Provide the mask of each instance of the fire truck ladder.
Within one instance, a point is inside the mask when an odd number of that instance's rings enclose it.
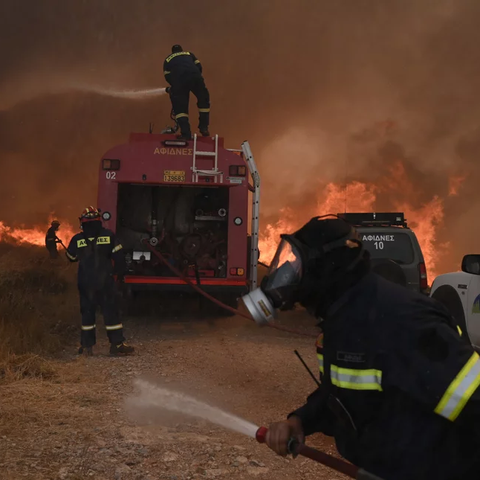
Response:
[[[248,141],[244,141],[242,144],[242,150],[250,172],[253,182],[252,208],[251,229],[251,244],[250,267],[250,289],[252,290],[257,287],[257,272],[259,256],[258,241],[259,243],[259,217],[260,195],[260,176]]]
[[[192,175],[192,182],[198,183],[199,176],[208,176],[213,177],[215,183],[223,183],[223,172],[218,169],[218,135],[215,135],[214,151],[213,152],[197,150],[197,134],[194,134],[193,158]],[[197,157],[214,157],[214,165],[213,169],[209,170],[197,169]]]

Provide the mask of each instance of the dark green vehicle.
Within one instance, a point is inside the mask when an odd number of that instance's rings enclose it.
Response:
[[[421,248],[414,232],[408,226],[403,213],[394,212],[392,213],[346,213],[337,215],[356,228],[365,247],[369,251],[371,256],[372,270],[386,279],[421,293],[428,294],[428,284],[426,268]]]

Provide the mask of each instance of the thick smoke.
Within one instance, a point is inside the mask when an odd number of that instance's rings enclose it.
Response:
[[[180,43],[201,58],[212,97],[212,130],[226,137],[229,145],[235,146],[248,137],[263,173],[263,219],[274,219],[281,207],[315,205],[318,191],[329,181],[383,181],[398,160],[414,186],[409,199],[419,207],[436,195],[444,199],[445,225],[438,242],[450,241],[453,247],[441,265],[446,269],[456,267],[462,254],[477,250],[479,196],[476,186],[479,170],[477,157],[480,152],[480,99],[479,2],[475,0],[316,0],[262,2],[254,0],[179,2],[108,0],[46,0],[39,2],[2,1],[0,5],[0,171],[0,219],[8,223],[43,221],[51,210],[73,221],[85,204],[95,203],[98,162],[105,150],[126,140],[130,131],[146,131],[151,120],[157,131],[170,122],[168,97],[138,101],[109,98],[94,94],[68,92],[72,85],[91,85],[124,89],[163,87],[162,63],[172,44]],[[377,210],[389,208],[400,193],[383,190],[377,197]],[[464,178],[457,195],[448,195],[451,177]]]

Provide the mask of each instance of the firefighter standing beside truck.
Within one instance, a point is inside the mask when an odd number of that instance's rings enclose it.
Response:
[[[173,110],[175,115],[175,119],[181,130],[180,138],[187,139],[191,139],[191,132],[189,120],[189,97],[191,92],[196,96],[199,113],[199,127],[200,133],[204,136],[209,136],[209,123],[210,101],[209,93],[202,75],[202,66],[200,62],[193,53],[184,51],[180,45],[174,45],[172,48],[172,53],[165,59],[163,68],[166,81],[171,85],[167,90],[170,95]]]
[[[134,349],[125,343],[122,324],[120,320],[116,296],[114,273],[123,274],[124,268],[123,256],[121,252],[122,246],[116,242],[113,232],[103,227],[99,210],[90,206],[85,209],[80,218],[82,232],[72,238],[66,252],[67,258],[73,262],[79,262],[78,273],[78,285],[82,318],[80,354],[92,355],[92,349],[96,342],[96,312],[97,306],[101,306],[107,333],[110,343],[110,355],[124,355],[133,353]]]
[[[319,217],[312,220],[292,235],[283,235],[275,257],[261,287],[244,297],[245,304],[258,323],[264,322],[276,308],[287,308],[297,302],[303,305],[311,315],[319,319],[322,333],[316,344],[321,383],[319,388],[308,397],[306,404],[293,412],[284,420],[271,425],[266,440],[270,448],[280,455],[287,455],[289,438],[295,437],[303,443],[304,437],[319,431],[335,438],[337,449],[347,460],[386,480],[458,480],[478,478],[480,467],[480,357],[460,334],[452,318],[441,304],[425,296],[389,282],[369,271],[369,256],[353,228],[341,219],[323,219]]]

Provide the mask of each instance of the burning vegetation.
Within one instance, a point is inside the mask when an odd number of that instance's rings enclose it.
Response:
[[[52,218],[42,226],[36,226],[30,227],[20,226],[16,227],[7,225],[0,220],[0,242],[2,242],[19,245],[24,245],[45,246],[45,236],[50,224],[54,217],[50,217]],[[71,237],[76,233],[71,225],[67,222],[60,221],[61,225],[57,235],[65,245],[67,245]]]
[[[450,245],[439,241],[438,234],[444,226],[445,204],[451,196],[458,195],[463,179],[455,176],[450,182],[450,188],[446,197],[435,195],[429,197],[419,190],[408,176],[404,162],[398,161],[388,167],[386,174],[376,179],[375,183],[355,180],[344,184],[331,183],[323,184],[319,182],[318,192],[315,197],[300,209],[286,207],[281,210],[278,220],[267,224],[261,237],[260,244],[261,259],[266,263],[270,262],[275,252],[280,234],[296,230],[311,217],[344,212],[357,212],[362,213],[380,211],[393,211],[404,212],[410,228],[415,232],[422,249],[430,279],[434,279],[437,274],[441,273],[441,261]]]

